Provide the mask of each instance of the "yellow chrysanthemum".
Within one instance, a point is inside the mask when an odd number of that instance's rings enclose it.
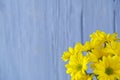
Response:
[[[69,47],[68,51],[64,52],[64,54],[62,56],[63,61],[68,61],[68,63],[64,66],[67,68],[66,73],[70,74],[71,76],[71,80],[93,80],[93,77],[97,79],[98,80],[120,80],[120,38],[117,37],[117,33],[109,34],[106,33],[102,31],[98,30],[97,31],[91,34],[90,37],[91,38],[89,42],[88,40],[83,46],[81,43],[77,43],[74,48],[70,47]],[[86,68],[90,66],[91,70],[94,70],[89,73],[86,71],[90,70]]]
[[[72,77],[76,75],[77,74],[78,75],[79,73],[79,77],[82,73],[83,75],[87,69],[88,60],[89,59],[81,54],[83,53],[77,53],[79,54],[72,55],[68,64],[66,64],[67,71],[65,72],[71,75]]]
[[[91,52],[96,48],[98,47],[98,46],[97,42],[90,40],[92,41],[87,41],[84,46],[83,49],[84,47],[84,51]]]
[[[115,80],[120,79],[120,60],[119,59],[120,57],[116,56],[110,57],[112,56],[107,56],[109,57],[103,57],[103,58],[100,62],[95,65],[94,73],[99,76],[97,78],[100,80]]]
[[[73,48],[69,47],[68,51],[65,51],[62,56],[62,60],[65,62],[69,60],[71,55],[75,52],[74,51]]]
[[[68,51],[65,51],[62,56],[62,60],[66,62],[67,61],[70,59],[71,55],[73,55],[77,53],[82,51],[83,49],[83,47],[81,43],[77,43],[74,48],[70,47],[69,46]]]
[[[112,41],[111,43],[107,45],[106,50],[106,52],[113,54],[111,55],[116,55],[120,56],[120,42],[118,41]]]
[[[76,73],[77,74],[70,79],[73,80],[92,80],[93,79],[93,75],[82,74]]]
[[[102,47],[99,49],[92,50],[94,51],[90,54],[89,53],[90,61],[95,62],[97,62],[102,59],[103,56],[107,56],[112,55],[111,53],[106,50],[106,48],[102,48]]]
[[[105,44],[110,42],[113,41],[117,40],[118,38],[117,37],[117,33],[110,34],[106,34],[105,32],[98,30],[96,30],[96,32],[90,35],[91,36],[89,37],[97,42],[99,42],[101,44],[105,43]]]
[[[83,45],[82,44],[78,42],[78,44],[77,42],[74,48],[74,51],[75,53],[83,51]]]

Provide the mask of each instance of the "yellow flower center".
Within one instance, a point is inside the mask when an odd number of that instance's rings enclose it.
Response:
[[[77,67],[77,69],[79,72],[82,68],[82,65],[80,63]]]
[[[113,69],[109,67],[105,69],[105,73],[108,75],[114,74],[113,73]]]

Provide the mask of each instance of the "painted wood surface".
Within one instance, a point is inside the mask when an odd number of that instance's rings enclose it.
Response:
[[[65,69],[64,64],[61,59],[61,56],[63,52],[67,50],[68,46],[74,46],[75,43],[80,42],[84,43],[87,40],[89,40],[89,34],[93,32],[97,29],[99,29],[104,31],[108,33],[112,33],[116,31],[120,34],[120,0],[0,0],[0,80],[70,80],[69,76],[65,73]]]

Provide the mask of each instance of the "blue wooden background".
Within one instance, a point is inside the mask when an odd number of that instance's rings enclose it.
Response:
[[[62,62],[61,57],[62,53],[67,50],[68,46],[74,46],[75,43],[79,41],[83,43],[87,40],[89,40],[89,34],[93,32],[97,29],[103,30],[103,31],[111,33],[117,31],[120,35],[120,0],[0,0],[0,80],[69,80],[69,76],[65,73],[64,63]]]

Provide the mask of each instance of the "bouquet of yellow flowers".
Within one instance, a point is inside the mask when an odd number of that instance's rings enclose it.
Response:
[[[65,66],[67,70],[66,71],[67,74],[70,74],[71,78],[71,80],[94,80],[92,79],[101,80],[120,80],[120,39],[118,37],[117,33],[109,34],[106,33],[102,31],[98,30],[97,31],[91,34],[90,36],[90,40],[86,42],[84,43],[86,44],[77,43],[74,48],[70,47],[69,46],[68,51],[65,51],[62,56],[62,60],[67,63],[66,64]],[[91,72],[89,72],[89,69],[91,69]]]

